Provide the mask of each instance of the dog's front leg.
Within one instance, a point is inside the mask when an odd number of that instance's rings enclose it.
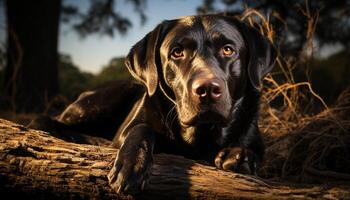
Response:
[[[113,165],[113,166],[108,175],[109,182],[112,188],[118,193],[135,194],[143,190],[143,188],[147,182],[149,176],[149,172],[151,168],[153,161],[153,149],[155,138],[153,131],[149,128],[147,124],[142,123],[137,125],[130,129],[128,134],[124,142],[121,147]]]

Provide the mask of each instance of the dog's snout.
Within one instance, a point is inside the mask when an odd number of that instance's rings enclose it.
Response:
[[[192,85],[192,92],[195,97],[198,97],[201,102],[209,100],[214,101],[219,101],[222,96],[224,84],[220,79],[212,78],[214,79],[201,78],[199,78],[195,80]]]

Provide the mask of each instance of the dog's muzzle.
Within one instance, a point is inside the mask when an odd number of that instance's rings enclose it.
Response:
[[[197,78],[197,79],[193,81],[191,89],[192,93],[192,97],[193,97],[195,102],[197,102],[201,104],[210,104],[219,102],[223,96],[224,88],[225,86],[223,81],[217,78],[209,78],[211,79],[203,78]]]

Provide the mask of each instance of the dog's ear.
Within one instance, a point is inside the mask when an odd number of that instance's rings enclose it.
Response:
[[[151,96],[155,93],[158,85],[157,60],[156,56],[159,56],[159,49],[162,41],[167,31],[168,23],[169,22],[165,21],[158,25],[154,30],[150,32],[142,39],[133,46],[126,58],[125,64],[132,76],[138,81],[139,81],[145,85],[147,89],[148,95]]]
[[[248,75],[251,82],[254,87],[259,90],[261,87],[261,82],[265,75],[269,73],[272,69],[277,55],[276,50],[272,43],[265,37],[253,28],[241,22],[240,23],[240,27],[247,45],[248,45],[248,53],[249,57],[248,66]]]

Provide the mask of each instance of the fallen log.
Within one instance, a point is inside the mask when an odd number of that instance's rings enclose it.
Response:
[[[109,187],[106,176],[113,160],[118,150],[107,147],[72,143],[56,138],[45,132],[28,129],[20,125],[0,119],[0,193],[2,199],[7,196],[12,199],[21,197],[27,199],[147,199],[253,199],[310,199],[314,198],[337,199],[350,198],[350,186],[310,185],[295,185],[287,183],[278,183],[260,179],[255,177],[218,170],[210,166],[186,159],[180,156],[161,154],[155,156],[149,184],[143,193],[135,197],[118,195]]]

